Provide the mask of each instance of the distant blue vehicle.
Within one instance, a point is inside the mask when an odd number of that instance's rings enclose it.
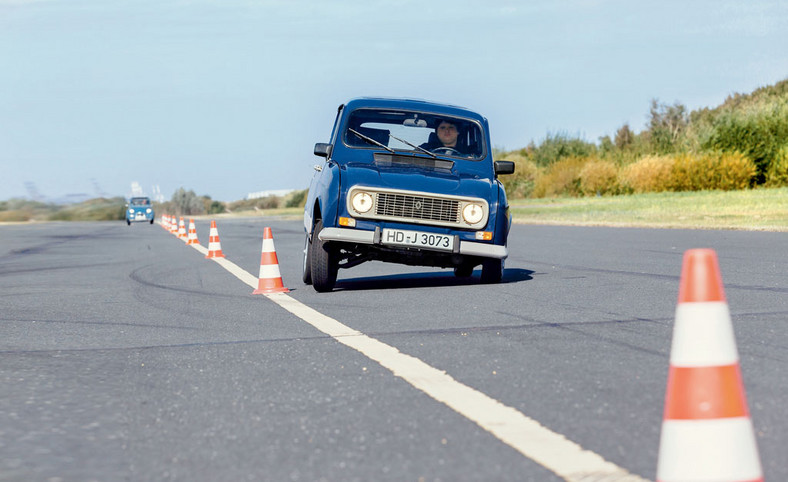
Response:
[[[155,213],[150,200],[148,197],[132,197],[127,205],[125,217],[128,225],[131,225],[132,222],[148,222],[152,225],[154,223]]]
[[[507,198],[498,176],[515,172],[513,162],[493,160],[487,120],[480,115],[464,108],[416,100],[359,98],[339,107],[329,143],[315,144],[314,154],[326,160],[316,166],[304,212],[305,243],[303,262],[303,281],[321,292],[333,290],[339,268],[350,268],[369,260],[453,269],[456,276],[469,277],[476,266],[481,265],[481,281],[485,283],[501,282],[511,220]]]

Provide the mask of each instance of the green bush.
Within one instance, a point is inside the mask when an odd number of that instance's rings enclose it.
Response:
[[[571,157],[586,157],[597,153],[597,149],[596,145],[578,138],[569,137],[567,134],[560,133],[558,134],[548,134],[537,147],[533,142],[521,154],[525,155],[530,159],[538,166],[547,166],[564,158]]]
[[[533,197],[577,196],[581,195],[580,186],[580,173],[588,159],[584,157],[568,157],[553,163],[536,180],[534,188]]]
[[[788,143],[779,149],[776,156],[770,164],[766,177],[766,185],[770,187],[779,187],[788,186]]]
[[[206,208],[207,214],[220,214],[226,212],[226,209],[224,203],[214,200],[210,200]]]
[[[617,174],[618,170],[615,164],[609,161],[593,160],[584,165],[579,174],[579,183],[580,191],[585,195],[597,195],[612,194],[616,193],[618,189],[617,180]]]
[[[718,150],[728,152],[740,152],[744,154],[754,162],[757,168],[756,184],[761,184],[766,181],[766,177],[770,164],[777,159],[778,152],[788,137],[788,98],[776,99],[771,98],[734,110],[727,110],[717,117],[712,124],[712,131],[702,147],[711,150]]]
[[[299,190],[301,191],[296,191],[290,194],[285,203],[285,207],[289,208],[293,208],[304,207],[306,200],[308,190]]]

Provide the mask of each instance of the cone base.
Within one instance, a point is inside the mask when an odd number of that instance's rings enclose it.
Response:
[[[205,256],[206,259],[215,258],[225,258],[226,256],[222,253],[210,253],[209,251],[209,254]]]
[[[259,294],[280,293],[286,293],[290,291],[285,287],[270,287],[268,288],[259,288],[253,291],[252,294]]]

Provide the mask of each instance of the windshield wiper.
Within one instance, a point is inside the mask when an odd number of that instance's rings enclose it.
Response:
[[[376,146],[383,148],[391,153],[395,153],[395,151],[379,142],[369,137],[358,132],[351,128],[348,128],[348,131],[354,134],[365,141]]]
[[[401,139],[389,133],[390,137],[411,147],[419,150],[437,160],[437,156],[431,152],[419,146],[413,144],[403,139]]]

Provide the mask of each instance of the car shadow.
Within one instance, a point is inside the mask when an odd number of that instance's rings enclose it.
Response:
[[[471,277],[461,278],[454,276],[453,271],[402,274],[357,278],[341,279],[336,282],[335,291],[357,291],[381,289],[444,287],[474,285],[480,284],[481,269],[476,269]],[[532,275],[534,271],[516,268],[504,268],[501,284],[516,283],[533,279]]]

